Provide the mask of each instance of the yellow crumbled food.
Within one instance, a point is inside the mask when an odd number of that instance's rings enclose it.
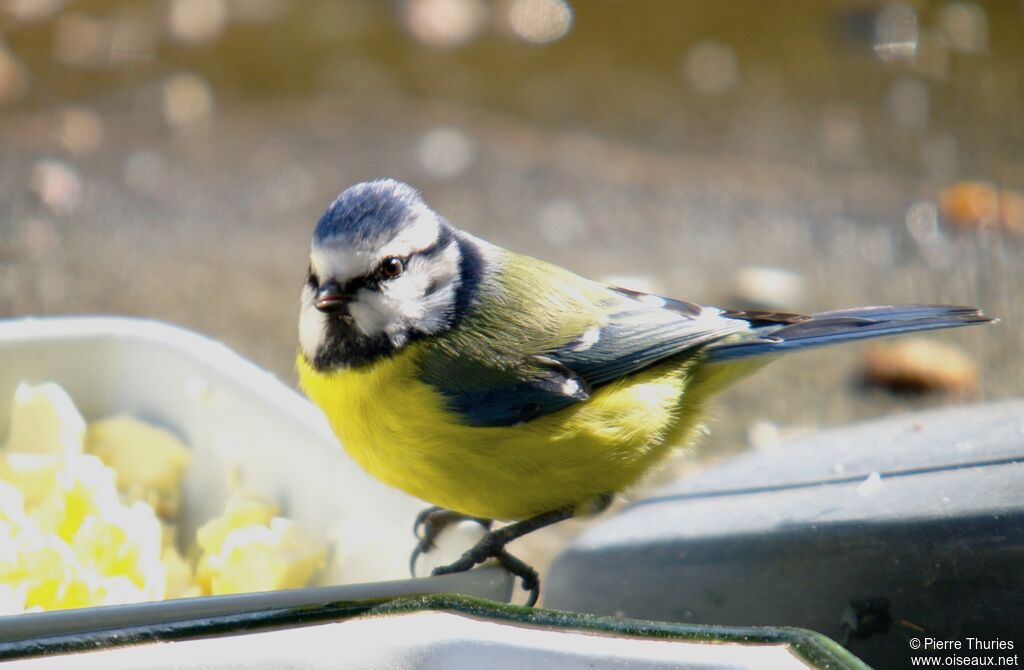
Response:
[[[160,559],[160,526],[151,508],[140,504],[124,507],[119,501],[114,483],[115,475],[94,456],[80,455],[65,459],[52,478],[50,488],[34,503],[30,503],[16,484],[0,480],[0,583],[6,602],[2,607],[23,611],[60,609],[163,598],[165,575]],[[26,489],[34,494],[38,491],[30,486]]]
[[[230,498],[223,514],[204,525],[197,534],[197,568],[178,551],[175,526],[163,523],[153,506],[169,521],[178,509],[182,476],[190,460],[187,448],[173,434],[129,417],[110,417],[87,426],[63,389],[55,384],[20,385],[12,402],[11,427],[6,446],[0,453],[0,614],[124,603],[216,593],[234,593],[305,585],[325,562],[326,550],[287,519],[279,518],[277,506],[243,497]]]
[[[3,566],[0,570],[0,583],[9,588],[14,595],[13,605],[24,611],[33,611],[81,607],[102,602],[101,583],[99,579],[89,579],[75,559],[73,552],[67,544],[51,534],[43,533],[31,525],[21,526],[10,526],[4,529],[2,542],[5,546]]]
[[[90,455],[79,455],[64,460],[51,485],[37,505],[30,506],[26,510],[41,528],[70,542],[87,517],[113,514],[121,505],[116,486],[116,473],[103,465],[99,459]]]
[[[181,441],[169,431],[148,424],[129,416],[116,416],[89,424],[86,436],[87,450],[98,457],[107,465],[117,471],[119,485],[125,488],[136,486],[154,489],[165,494],[177,493],[185,470],[189,462],[189,451]]]
[[[91,423],[86,434],[86,449],[118,473],[118,486],[129,499],[147,502],[154,507],[162,517],[176,517],[180,503],[181,481],[190,459],[190,453],[183,443],[169,431],[147,424],[130,416],[116,416]]]
[[[63,455],[9,452],[0,454],[0,479],[13,485],[21,491],[26,505],[34,506],[40,503],[54,485],[58,474],[64,467],[65,460]]]
[[[223,514],[209,521],[197,530],[197,542],[201,550],[205,553],[215,553],[219,552],[228,534],[238,529],[253,526],[265,525],[273,518],[278,515],[279,510],[276,505],[247,496],[234,496],[227,501]]]
[[[45,609],[57,609],[90,604],[92,588],[81,575],[70,547],[58,537],[42,532],[25,512],[23,500],[20,490],[6,482],[0,481],[0,611],[7,613]]]
[[[71,541],[72,548],[81,563],[102,576],[123,578],[127,582],[121,582],[121,590],[129,596],[125,602],[160,599],[165,596],[166,574],[161,558],[162,553],[160,524],[153,511],[147,504],[137,502],[128,507],[122,506],[108,510],[102,515],[90,515],[84,519]]]
[[[10,431],[6,446],[8,451],[17,452],[71,454],[82,453],[86,426],[85,422],[67,393],[58,384],[48,383],[32,386],[22,383],[17,387],[11,407]]]
[[[198,531],[198,539],[202,553],[196,571],[196,578],[204,591],[215,595],[298,587],[304,586],[326,561],[326,550],[324,546],[307,535],[291,520],[274,516],[272,507],[256,501],[242,499],[229,501],[225,515],[209,522]]]

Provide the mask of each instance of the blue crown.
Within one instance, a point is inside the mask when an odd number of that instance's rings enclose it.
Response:
[[[317,244],[339,242],[343,244],[374,244],[390,239],[402,228],[412,207],[422,202],[418,192],[407,184],[391,179],[381,179],[376,181],[360,183],[345,190],[336,198],[318,222],[314,232],[314,240]]]

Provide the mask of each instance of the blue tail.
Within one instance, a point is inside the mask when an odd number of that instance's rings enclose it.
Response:
[[[819,346],[891,335],[993,322],[996,320],[985,316],[977,308],[942,305],[897,305],[861,307],[819,313],[804,317],[794,317],[788,324],[760,320],[757,313],[751,313],[747,319],[752,322],[752,329],[739,339],[709,345],[706,350],[710,361],[715,362],[765,355],[780,354]],[[745,318],[743,312],[737,312],[738,318]]]

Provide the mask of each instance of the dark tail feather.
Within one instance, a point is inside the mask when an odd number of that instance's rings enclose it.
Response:
[[[851,308],[814,314],[801,321],[787,325],[771,324],[754,328],[745,338],[709,345],[707,351],[710,361],[717,362],[764,355],[780,354],[824,345],[913,332],[995,322],[977,309],[969,307],[940,305],[894,305]]]

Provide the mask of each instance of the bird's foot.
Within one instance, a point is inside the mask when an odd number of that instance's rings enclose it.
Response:
[[[539,598],[540,588],[540,581],[538,572],[525,562],[509,553],[504,547],[504,543],[492,532],[486,535],[472,548],[466,552],[456,561],[448,565],[435,568],[432,572],[433,576],[458,573],[466,571],[493,558],[513,575],[521,579],[522,588],[529,593],[526,607],[533,607]]]
[[[416,562],[421,555],[428,553],[435,547],[435,540],[445,528],[453,524],[468,520],[477,523],[486,530],[490,530],[493,521],[463,514],[435,506],[424,510],[417,515],[413,528],[414,534],[419,540],[410,557],[409,567],[412,577],[416,576],[415,570]]]
[[[466,571],[490,559],[494,558],[511,573],[520,578],[524,589],[530,592],[527,605],[531,607],[537,602],[540,590],[540,580],[537,571],[523,561],[508,553],[505,548],[508,543],[526,534],[573,516],[575,511],[570,508],[555,510],[488,532],[456,561],[448,565],[435,568],[431,574],[436,575],[449,574]]]

